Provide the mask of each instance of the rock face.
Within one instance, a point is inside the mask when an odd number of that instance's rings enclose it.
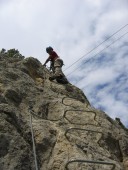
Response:
[[[71,84],[63,85],[54,81],[50,82],[48,78],[51,73],[36,59],[31,57],[25,59],[19,55],[9,57],[7,53],[1,53],[0,56],[0,170],[77,170],[128,170],[128,130],[123,125],[117,117],[116,121],[112,119],[105,113],[92,107],[83,92],[79,89]]]

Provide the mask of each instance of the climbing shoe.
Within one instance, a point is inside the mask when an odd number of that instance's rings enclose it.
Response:
[[[56,78],[53,77],[49,77],[49,80],[52,81]]]
[[[63,76],[60,76],[56,78],[56,81],[61,84],[68,84],[69,83],[67,79]]]

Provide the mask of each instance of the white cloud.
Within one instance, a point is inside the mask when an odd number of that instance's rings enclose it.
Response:
[[[51,45],[64,60],[65,65],[64,69],[69,66],[93,48],[99,44],[107,37],[108,37],[123,26],[127,24],[128,12],[128,0],[103,0],[80,0],[82,1],[74,0],[42,0],[31,0],[31,2],[27,0],[0,0],[0,15],[1,27],[0,48],[7,48],[5,49],[16,48],[26,57],[31,56],[38,58],[43,63],[47,57],[45,50],[46,46]],[[93,60],[81,66],[81,61],[85,61],[89,58],[95,56],[94,58],[98,58],[101,54],[94,56],[99,52],[128,30],[128,26],[123,29],[110,40],[106,42],[73,66],[64,73],[66,74],[73,73],[69,76],[73,83],[78,82],[79,87],[85,87],[85,93],[92,103],[99,107],[104,107],[106,111],[109,111],[111,116],[120,116],[125,124],[128,124],[124,119],[127,107],[126,104],[128,91],[126,85],[127,85],[128,77],[122,76],[122,79],[118,80],[121,74],[123,75],[128,72],[128,68],[127,63],[128,63],[127,36],[124,37],[115,44],[111,45],[111,47],[103,51],[105,56],[105,57],[97,60]],[[99,89],[106,83],[107,85],[104,89]],[[111,89],[114,89],[114,94],[110,94]],[[77,68],[76,72],[72,70]],[[77,69],[79,65],[81,69]],[[118,100],[114,96],[118,96]],[[122,109],[122,115],[120,114]]]

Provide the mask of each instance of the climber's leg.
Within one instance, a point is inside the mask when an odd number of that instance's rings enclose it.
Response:
[[[59,59],[55,61],[54,64],[54,75],[49,78],[50,82],[51,81],[55,79],[57,79],[55,80],[59,83],[65,84],[69,83],[62,71],[63,61],[60,59]]]

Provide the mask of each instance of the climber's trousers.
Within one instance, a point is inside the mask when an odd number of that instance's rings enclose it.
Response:
[[[62,68],[60,67],[55,67],[54,70],[54,75],[55,77],[62,76],[63,76]]]
[[[60,76],[64,76],[63,71],[62,73],[63,60],[59,59],[58,59],[54,61],[54,76],[56,77]]]

